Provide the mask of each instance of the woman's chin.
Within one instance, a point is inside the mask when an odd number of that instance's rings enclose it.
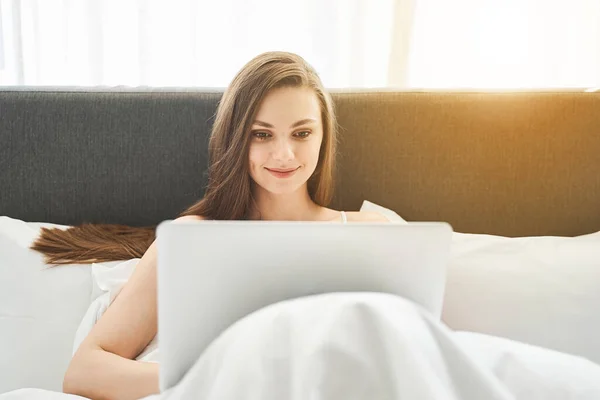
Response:
[[[287,182],[283,181],[277,182],[269,181],[271,182],[261,182],[259,185],[266,191],[272,194],[281,195],[292,194],[296,192],[304,186],[305,186],[306,182],[295,182],[291,181]]]

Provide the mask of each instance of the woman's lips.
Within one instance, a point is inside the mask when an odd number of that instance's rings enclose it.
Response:
[[[290,177],[295,174],[295,173],[300,167],[293,169],[274,169],[266,168],[272,175],[278,178],[286,178]]]

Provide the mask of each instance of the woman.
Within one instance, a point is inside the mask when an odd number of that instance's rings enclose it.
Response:
[[[210,159],[208,186],[204,198],[181,214],[179,220],[236,220],[240,219],[318,221],[344,222],[349,221],[388,221],[385,217],[375,213],[337,211],[326,207],[331,200],[336,150],[336,123],[331,99],[314,70],[300,56],[282,52],[271,52],[257,56],[241,69],[225,92],[218,108],[209,145]],[[125,230],[121,227],[99,226],[83,226],[64,231],[46,231],[33,248],[49,256],[49,262],[56,263],[119,260],[142,256],[138,266],[126,285],[75,353],[64,378],[63,391],[92,398],[138,398],[158,392],[158,365],[134,360],[153,339],[157,331],[156,286],[156,246],[147,242],[153,240],[153,229]],[[99,241],[105,246],[96,246]]]
[[[239,399],[243,397],[267,399],[301,398],[448,399],[600,399],[600,367],[580,358],[497,338],[453,332],[418,307],[396,295],[344,293],[304,298],[267,307],[235,324],[209,346],[169,398]],[[314,70],[301,58],[290,53],[275,52],[260,55],[241,68],[220,102],[209,145],[210,155],[209,179],[205,197],[183,213],[178,220],[218,219],[293,220],[344,222],[349,221],[387,221],[379,213],[339,212],[326,207],[330,201],[335,157],[336,129],[332,103]],[[64,391],[96,399],[135,399],[158,392],[158,364],[134,360],[157,334],[156,252],[153,229],[87,225],[63,231],[45,231],[34,248],[45,253],[51,263],[119,260],[142,256],[130,279],[75,353],[64,379]]]

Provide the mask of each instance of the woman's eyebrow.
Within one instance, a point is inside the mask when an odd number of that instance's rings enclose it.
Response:
[[[316,119],[312,118],[307,118],[298,121],[294,123],[290,126],[290,128],[294,128],[310,122],[316,122]],[[268,128],[273,128],[275,127],[271,124],[258,120],[254,120],[254,124],[262,126]]]
[[[291,125],[290,128],[294,128],[308,123],[311,122],[316,122],[316,120],[312,118],[307,118],[298,121]]]
[[[254,123],[255,125],[259,125],[268,128],[274,128],[274,126],[273,125],[259,120],[255,120]]]

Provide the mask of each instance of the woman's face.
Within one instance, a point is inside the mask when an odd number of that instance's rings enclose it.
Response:
[[[305,185],[317,166],[323,134],[321,118],[321,110],[318,99],[314,91],[308,88],[284,87],[271,90],[264,99],[260,106],[250,132],[251,138],[249,152],[249,164],[250,174],[255,183],[262,188],[274,194],[282,194],[294,192]]]

